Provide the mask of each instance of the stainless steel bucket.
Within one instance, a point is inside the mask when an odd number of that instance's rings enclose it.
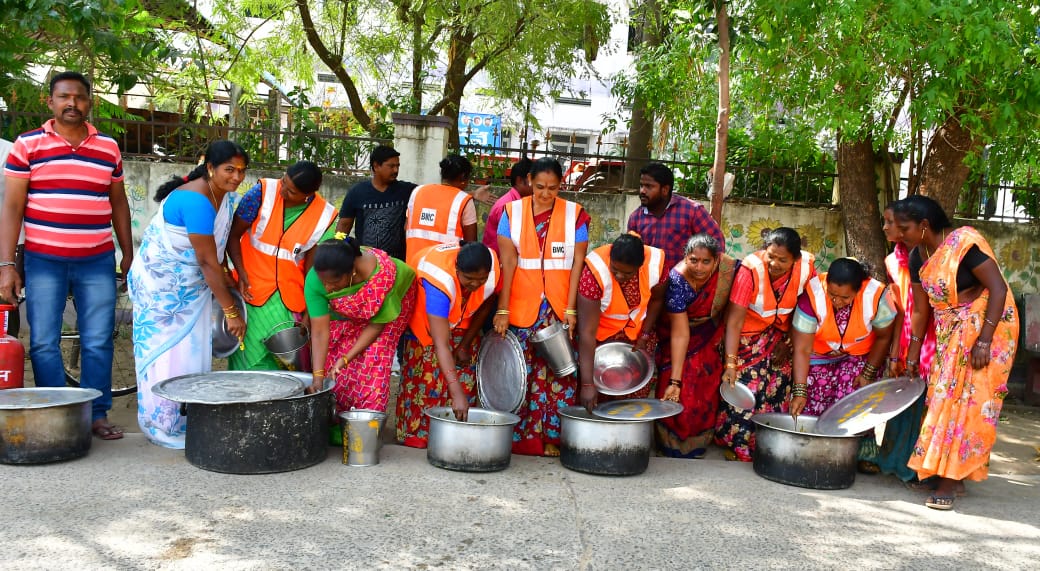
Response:
[[[567,329],[561,322],[556,322],[540,330],[530,337],[531,341],[556,375],[561,376],[569,375],[577,370],[577,364],[574,357],[574,352],[567,333]]]
[[[286,321],[275,325],[272,329],[276,329],[275,333],[270,333],[263,341],[264,345],[286,370],[293,371],[309,372],[311,368],[310,342],[309,335],[302,325],[290,321]],[[291,324],[291,327],[276,330],[285,324]]]
[[[381,412],[372,410],[353,410],[340,413],[343,436],[343,463],[352,466],[371,466],[379,463],[379,453],[381,445],[380,434],[385,422],[387,415]]]

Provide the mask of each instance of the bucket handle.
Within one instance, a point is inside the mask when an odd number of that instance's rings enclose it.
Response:
[[[269,329],[267,334],[264,339],[265,341],[274,335],[280,332],[285,329],[278,329],[281,325],[289,324],[292,326],[299,326],[302,330],[304,325],[300,322],[293,320],[287,320],[275,324]],[[308,336],[309,338],[309,331]]]

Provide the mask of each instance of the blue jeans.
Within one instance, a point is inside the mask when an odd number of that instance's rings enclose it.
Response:
[[[77,328],[80,335],[81,387],[97,389],[103,394],[92,402],[92,419],[105,418],[112,405],[111,385],[113,352],[114,313],[116,297],[114,253],[86,261],[57,261],[26,252],[24,258],[27,317],[30,329],[30,354],[36,386],[65,387],[65,375],[60,346],[63,312],[68,294],[72,292],[77,314]]]

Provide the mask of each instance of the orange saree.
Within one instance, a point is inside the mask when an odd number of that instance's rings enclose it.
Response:
[[[921,282],[934,312],[936,332],[935,360],[928,376],[926,412],[919,437],[908,466],[917,472],[920,480],[935,475],[951,479],[981,481],[988,476],[990,452],[996,440],[996,427],[1007,390],[1007,382],[1016,350],[1019,327],[1017,310],[1009,287],[1001,315],[992,339],[989,365],[976,371],[971,365],[971,350],[982,329],[989,293],[986,289],[976,300],[966,303],[959,301],[956,289],[956,273],[960,261],[972,246],[976,246],[985,254],[996,261],[994,253],[986,241],[973,227],[962,227],[949,233],[944,242],[924,264],[920,272]]]

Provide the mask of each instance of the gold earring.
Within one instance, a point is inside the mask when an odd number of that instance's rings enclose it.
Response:
[[[208,171],[208,175],[211,179],[215,173],[211,170]]]

